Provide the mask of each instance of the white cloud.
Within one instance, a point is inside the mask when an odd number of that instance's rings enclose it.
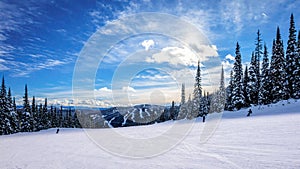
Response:
[[[154,42],[151,38],[150,40],[145,40],[140,44],[146,49],[144,50],[148,51],[150,47],[154,46],[155,43]]]
[[[103,87],[99,89],[94,89],[94,97],[98,99],[107,100],[111,100],[112,96],[112,89],[110,89],[106,87]]]
[[[8,67],[3,64],[0,63],[0,69],[1,71],[10,70]]]
[[[199,59],[202,61],[206,61],[210,56],[218,56],[218,54],[216,50],[216,46],[202,45],[198,48],[198,49],[197,53],[193,51],[186,47],[166,47],[162,49],[160,53],[156,53],[150,57],[146,58],[146,62],[155,63],[168,63],[172,65],[196,66],[197,66]]]
[[[225,59],[229,59],[231,61],[235,61],[235,57],[230,54],[227,54],[225,58]]]
[[[170,76],[166,75],[154,74],[156,75],[139,75],[134,78],[145,80],[145,79],[150,80],[167,80],[171,78]]]
[[[112,92],[112,90],[107,88],[108,87],[105,87],[101,88],[97,90],[95,88],[95,91],[104,92],[108,92],[108,93]]]
[[[127,86],[123,87],[122,86],[122,91],[127,92],[136,92],[136,91],[133,87]]]

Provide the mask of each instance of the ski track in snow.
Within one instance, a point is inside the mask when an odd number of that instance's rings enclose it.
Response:
[[[300,168],[300,105],[300,101],[296,102],[292,101],[290,104],[280,103],[270,106],[256,107],[252,107],[253,114],[249,117],[246,117],[248,109],[244,109],[237,112],[224,112],[223,117],[218,127],[209,140],[204,143],[200,143],[200,136],[205,124],[210,122],[209,114],[206,123],[202,123],[200,118],[197,120],[190,133],[187,134],[186,138],[173,148],[162,154],[149,158],[134,159],[117,156],[109,153],[103,150],[94,143],[86,134],[83,129],[61,129],[59,134],[55,134],[56,129],[51,129],[33,133],[19,133],[12,135],[0,136],[0,169],[15,169],[19,168],[26,169],[52,169],[77,168],[81,169],[98,168],[106,168],[110,169],[121,168],[162,168],[166,169],[177,168],[185,169],[200,168],[226,168],[230,169],[259,168]],[[116,129],[134,136],[136,134],[150,135],[156,132],[166,130],[172,126],[175,122],[170,121],[163,123],[148,126],[144,126],[121,128]],[[188,125],[191,121],[181,120],[178,125]],[[112,129],[98,129],[104,132]],[[168,135],[169,139],[173,139],[173,135]],[[109,139],[107,136],[102,139]]]

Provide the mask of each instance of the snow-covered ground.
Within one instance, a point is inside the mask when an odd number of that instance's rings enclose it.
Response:
[[[68,168],[72,169],[95,168],[179,168],[276,168],[300,168],[300,101],[296,102],[292,99],[289,104],[286,102],[281,102],[271,106],[255,107],[252,108],[253,112],[252,116],[246,117],[248,109],[244,109],[237,112],[224,112],[222,119],[218,123],[212,118],[217,115],[208,115],[206,124],[201,122],[202,119],[197,119],[190,132],[186,134],[186,138],[170,149],[164,152],[156,152],[158,154],[151,157],[143,158],[120,157],[117,152],[110,153],[97,145],[97,141],[91,135],[87,135],[83,129],[61,129],[59,134],[55,134],[56,129],[51,129],[35,133],[22,133],[6,136],[0,136],[0,168],[5,169],[16,168],[29,169]],[[125,142],[127,138],[142,138],[146,142],[151,138],[160,138],[159,136],[167,136],[171,140],[176,137],[176,132],[165,134],[174,126],[174,122],[170,121],[165,123],[156,124],[149,126],[132,127],[113,129],[100,129],[88,130],[88,133],[96,132],[98,137],[113,142],[114,140],[109,138],[109,133],[113,131],[123,136]],[[205,126],[208,126],[218,124],[216,131],[210,130],[211,137],[205,142],[201,141],[201,137],[204,131]],[[192,122],[183,120],[175,124],[182,127],[191,126]],[[146,143],[144,148],[139,151],[148,151]],[[164,147],[160,145],[155,145],[158,147]],[[132,150],[129,146],[128,151]],[[117,144],[123,141],[119,140]]]

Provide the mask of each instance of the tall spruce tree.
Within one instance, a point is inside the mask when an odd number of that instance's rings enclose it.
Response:
[[[20,128],[21,132],[28,132],[32,131],[33,125],[32,127],[33,119],[31,115],[31,112],[28,98],[28,94],[27,83],[25,86],[25,90],[23,98],[23,111],[21,115],[21,117],[20,124],[21,124]]]
[[[2,111],[7,113],[9,110],[7,104],[7,94],[5,82],[4,76],[3,75],[2,80],[0,94],[0,108]]]
[[[13,102],[12,98],[11,89],[9,88],[7,96],[7,106],[10,112],[13,111]]]
[[[31,109],[33,114],[37,113],[36,112],[36,105],[35,96],[33,96],[32,100],[32,104]]]
[[[15,97],[13,97],[13,111],[16,112],[17,112],[17,108],[16,104]]]
[[[27,83],[25,86],[25,90],[23,99],[24,103],[23,101],[23,106],[24,112],[26,112],[30,113],[31,112],[30,107],[29,101],[28,98],[28,92]]]
[[[224,109],[226,101],[226,93],[224,77],[224,73],[223,64],[221,70],[221,74],[220,85],[219,90],[214,93],[212,99],[212,105],[210,107],[211,112],[220,112],[224,111]],[[209,102],[209,99],[208,100]]]
[[[178,119],[185,119],[187,116],[189,108],[187,105],[186,101],[185,100],[185,85],[183,82],[181,92],[181,99],[180,110],[178,116],[177,120]]]
[[[256,84],[257,82],[256,86],[260,86],[260,59],[263,54],[262,49],[262,42],[260,30],[257,31],[257,36],[255,44],[256,47],[255,48],[254,55],[255,53],[255,71],[257,80]]]
[[[201,76],[200,63],[198,60],[198,65],[196,74],[195,78],[195,82],[193,96],[193,103],[192,110],[189,117],[187,118],[191,119],[197,117],[200,113],[201,115],[201,105],[202,93],[201,80]]]
[[[236,46],[236,50],[235,54],[236,54],[235,58],[235,62],[233,68],[234,73],[233,78],[233,91],[232,101],[234,108],[238,110],[242,108],[244,104],[243,87],[243,82],[242,80],[243,76],[242,63],[240,50],[240,46],[237,42]]]
[[[247,88],[248,97],[250,101],[251,104],[257,105],[258,103],[258,90],[259,88],[258,83],[258,79],[256,71],[257,67],[256,69],[257,64],[256,60],[256,56],[253,52],[252,54],[251,61],[248,73],[249,73],[249,80]]]
[[[248,73],[248,66],[246,65],[244,73],[243,84],[243,95],[245,99],[244,103],[244,107],[249,107],[251,103],[250,101],[250,97],[249,99],[247,88],[248,89],[249,78]]]
[[[218,102],[219,102],[218,107],[219,112],[222,112],[224,110],[226,99],[225,82],[224,69],[222,64],[221,75],[220,83],[219,92],[219,98],[220,98]]]
[[[282,41],[279,27],[277,27],[276,40],[273,41],[272,56],[270,68],[270,74],[272,86],[271,94],[272,102],[274,103],[286,98],[286,94],[287,95],[285,87],[286,83],[285,61],[284,54],[283,41]]]
[[[229,84],[226,90],[226,100],[225,109],[231,111],[233,110],[233,105],[232,101],[233,93],[233,82],[234,84],[233,77],[233,70],[231,70],[230,75],[230,79]]]
[[[181,92],[181,105],[185,104],[185,85],[183,82]]]
[[[7,101],[8,113],[9,113],[8,115],[11,127],[11,131],[9,132],[13,133],[18,132],[18,117],[17,112],[14,111],[13,98],[12,99],[11,89],[9,88],[7,96]]]
[[[39,127],[40,119],[38,111],[36,105],[35,96],[33,96],[32,101],[31,109],[31,113],[33,120],[32,127],[32,131],[39,131]]]
[[[297,83],[297,79],[296,74],[294,74],[297,69],[297,49],[296,32],[294,19],[293,14],[291,14],[290,19],[289,38],[288,37],[286,56],[286,76],[288,84],[288,90],[289,96],[287,97],[294,97],[296,96],[296,92],[294,88],[295,84]]]
[[[11,119],[9,110],[7,102],[7,95],[5,83],[4,76],[2,78],[2,81],[0,93],[0,135],[2,135],[11,134],[13,129],[12,130],[11,123],[10,119]]]
[[[265,105],[271,103],[271,95],[270,97],[271,91],[271,85],[270,78],[269,61],[267,48],[265,43],[264,48],[263,61],[262,66],[261,83],[261,85],[259,91],[259,103],[260,105],[263,104]]]
[[[295,58],[296,62],[296,70],[294,72],[295,77],[295,81],[296,81],[294,85],[294,93],[292,97],[298,99],[300,98],[300,30],[298,33],[297,47],[296,60]]]

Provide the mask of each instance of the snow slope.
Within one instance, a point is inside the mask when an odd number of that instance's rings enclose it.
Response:
[[[237,112],[224,112],[223,116],[215,131],[211,133],[210,139],[205,142],[200,142],[200,137],[206,125],[213,124],[213,120],[216,114],[208,115],[206,123],[202,123],[201,119],[197,119],[189,133],[187,133],[186,138],[169,150],[165,152],[151,157],[143,158],[134,158],[118,156],[114,153],[109,153],[98,146],[86,133],[83,129],[61,129],[59,134],[55,134],[56,129],[51,129],[35,133],[19,133],[14,135],[0,136],[0,169],[6,169],[15,168],[30,169],[51,168],[55,169],[60,168],[80,169],[89,168],[197,168],[282,168],[300,168],[300,101],[296,102],[292,99],[289,104],[286,102],[281,102],[271,106],[253,107],[253,113],[251,117],[246,117],[248,109],[244,109]],[[174,125],[173,121],[147,126],[142,126],[111,129],[88,129],[98,133],[101,138],[110,140],[108,133],[113,130],[127,138],[130,137],[148,139],[163,135]],[[192,121],[181,120],[177,125],[184,127],[191,125]],[[175,138],[177,133],[173,133],[167,136],[171,139]],[[145,152],[148,147],[144,147]]]

